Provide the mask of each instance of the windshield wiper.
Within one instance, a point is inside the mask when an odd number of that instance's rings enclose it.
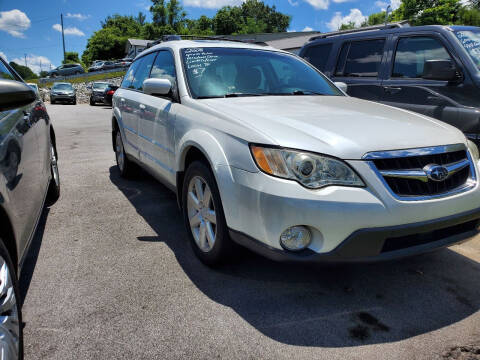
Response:
[[[265,94],[253,93],[228,93],[224,95],[225,98],[234,97],[241,97],[256,96],[260,96]]]
[[[309,90],[297,90],[290,93],[293,95],[326,95],[325,93],[321,93]]]

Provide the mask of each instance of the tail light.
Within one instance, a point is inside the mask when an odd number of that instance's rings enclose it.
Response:
[[[107,93],[107,95],[113,95],[115,91],[113,90],[109,90]]]

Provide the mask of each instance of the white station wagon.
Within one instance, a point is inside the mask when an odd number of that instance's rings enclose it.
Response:
[[[229,41],[169,39],[145,50],[134,60],[113,99],[112,139],[121,176],[130,176],[138,164],[176,193],[195,253],[205,264],[214,265],[225,260],[237,243],[274,260],[302,261],[373,261],[407,256],[451,245],[477,235],[480,216],[480,192],[478,182],[478,150],[460,131],[440,121],[407,111],[350,97],[309,64],[295,55],[268,47]]]

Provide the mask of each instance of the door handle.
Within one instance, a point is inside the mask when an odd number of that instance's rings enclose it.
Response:
[[[388,86],[384,86],[384,90],[386,93],[393,94],[400,92],[403,89],[400,87],[394,87]]]
[[[141,110],[145,110],[146,106],[144,104],[140,104],[139,107]]]

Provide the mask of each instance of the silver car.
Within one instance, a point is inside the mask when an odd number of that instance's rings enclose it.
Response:
[[[322,74],[299,57],[273,48],[235,42],[174,40],[162,42],[144,51],[134,60],[113,99],[112,138],[119,170],[122,176],[132,175],[141,166],[175,192],[194,251],[204,263],[214,265],[226,260],[233,251],[236,242],[272,259],[290,261],[372,261],[403,257],[444,247],[465,240],[478,233],[480,214],[480,191],[478,183],[478,149],[458,130],[440,121],[407,111],[350,97]]]

